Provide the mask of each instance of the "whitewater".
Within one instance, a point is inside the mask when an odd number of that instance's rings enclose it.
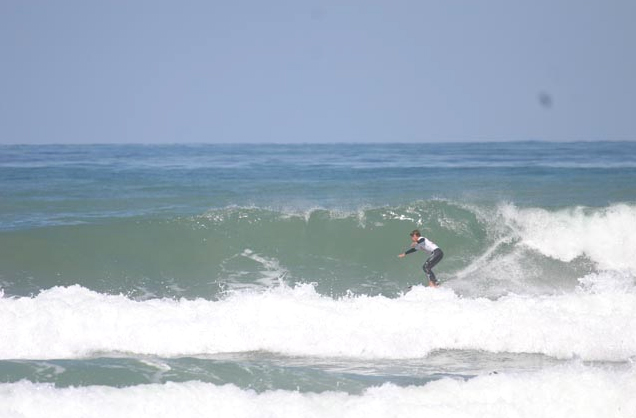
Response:
[[[629,143],[532,143],[436,144],[434,155],[427,144],[225,145],[2,146],[0,159],[0,417],[61,417],[134,416],[412,416],[636,416],[636,211],[636,145]],[[443,284],[438,289],[426,288],[421,267],[426,255],[418,253],[398,259],[409,243],[408,233],[416,227],[443,248],[445,257],[434,271]]]
[[[535,297],[511,295],[494,300],[483,298],[461,298],[449,289],[431,289],[418,286],[403,296],[393,299],[380,296],[353,296],[334,299],[317,294],[311,285],[300,285],[293,288],[282,287],[260,292],[239,292],[221,301],[155,299],[144,301],[135,301],[119,295],[106,295],[90,291],[79,286],[49,289],[32,298],[4,298],[0,300],[0,320],[5,325],[0,332],[0,357],[12,359],[82,358],[112,352],[169,357],[262,351],[293,356],[344,357],[371,359],[394,359],[424,357],[436,350],[480,350],[493,352],[536,353],[561,358],[579,357],[584,360],[626,361],[636,355],[636,292],[601,292],[579,291],[572,294]],[[609,281],[609,276],[592,279]]]
[[[385,417],[442,415],[448,417],[484,416],[495,417],[575,416],[580,417],[631,417],[636,413],[636,399],[632,396],[636,388],[636,377],[632,371],[613,373],[576,366],[551,369],[534,374],[522,373],[483,376],[467,381],[446,380],[434,382],[422,387],[401,388],[388,384],[370,389],[360,395],[350,395],[340,392],[328,392],[321,394],[278,391],[259,393],[241,390],[233,385],[216,386],[200,382],[168,383],[161,385],[144,385],[121,389],[105,387],[88,387],[56,389],[50,385],[41,385],[25,382],[0,386],[0,395],[3,399],[0,411],[8,418],[41,416],[41,411],[46,409],[48,417],[101,417],[124,416],[147,417],[195,417],[212,410],[216,416],[249,417],[293,416],[316,417],[332,416],[355,417]]]

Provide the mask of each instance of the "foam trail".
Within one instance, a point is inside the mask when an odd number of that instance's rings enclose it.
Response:
[[[480,256],[469,265],[455,274],[456,279],[463,279],[467,277],[471,274],[487,265],[491,258],[493,254],[501,245],[510,241],[509,237],[498,239],[492,246],[491,246]]]
[[[349,395],[342,392],[304,393],[278,390],[258,393],[231,385],[218,386],[200,382],[154,384],[120,388],[94,386],[57,389],[51,385],[26,382],[0,385],[0,416],[25,418],[46,416],[50,418],[95,418],[120,416],[149,417],[197,417],[207,414],[222,417],[315,417],[336,416],[350,418],[396,417],[400,416],[489,417],[594,417],[633,418],[636,414],[636,375],[633,369],[615,372],[576,365],[570,365],[537,372],[482,376],[466,381],[445,379],[422,386],[401,388],[390,384],[371,388],[360,395]]]
[[[242,290],[256,290],[285,285],[284,279],[288,272],[285,268],[282,267],[277,259],[260,255],[246,248],[243,252],[230,258],[230,260],[240,257],[249,259],[256,263],[260,268],[255,272],[239,271],[241,272],[231,272],[226,265],[229,260],[224,261],[223,266],[225,278],[226,276],[225,287],[229,290],[233,291]]]
[[[299,285],[294,288],[282,287],[262,292],[246,291],[236,293],[221,301],[156,299],[137,302],[120,295],[105,295],[77,286],[49,289],[32,298],[0,298],[0,322],[5,324],[0,331],[0,359],[40,359],[81,358],[99,353],[124,352],[165,357],[205,354],[263,351],[292,355],[328,357],[387,358],[421,358],[438,349],[481,350],[492,352],[540,353],[559,358],[579,357],[589,360],[625,361],[636,355],[636,292],[583,290],[570,294],[534,297],[511,295],[494,300],[461,298],[448,289],[431,289],[420,287],[397,299],[363,296],[334,299],[319,295],[311,285]]]

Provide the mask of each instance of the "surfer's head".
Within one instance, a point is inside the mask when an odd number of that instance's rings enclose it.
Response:
[[[414,230],[409,234],[412,238],[414,237],[418,238],[421,237],[421,234],[419,230],[417,229],[415,230]]]

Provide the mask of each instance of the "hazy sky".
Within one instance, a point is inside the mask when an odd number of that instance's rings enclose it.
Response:
[[[0,143],[219,142],[320,142],[543,140],[636,140],[636,0],[561,1],[557,0],[321,1],[263,1],[0,0]]]

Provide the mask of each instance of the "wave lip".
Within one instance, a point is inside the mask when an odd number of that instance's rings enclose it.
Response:
[[[636,233],[636,205],[617,204],[602,208],[576,207],[553,211],[537,208],[520,209],[510,205],[501,206],[500,212],[506,222],[519,236],[523,244],[547,256],[567,262],[581,256],[588,256],[601,270],[616,270],[636,272]]]
[[[263,351],[293,356],[405,359],[425,357],[433,351],[443,349],[480,350],[493,352],[538,353],[562,359],[577,357],[587,360],[626,361],[636,355],[636,292],[626,293],[615,292],[601,293],[581,291],[576,293],[552,296],[506,296],[496,300],[461,298],[448,289],[432,289],[417,287],[402,297],[391,299],[381,296],[351,296],[335,299],[319,295],[311,285],[298,285],[293,288],[283,286],[263,292],[239,291],[220,301],[156,299],[135,301],[120,295],[105,295],[77,286],[49,289],[32,298],[0,298],[0,319],[5,326],[0,332],[0,359],[49,359],[82,358],[102,353],[120,352],[163,357]]]

